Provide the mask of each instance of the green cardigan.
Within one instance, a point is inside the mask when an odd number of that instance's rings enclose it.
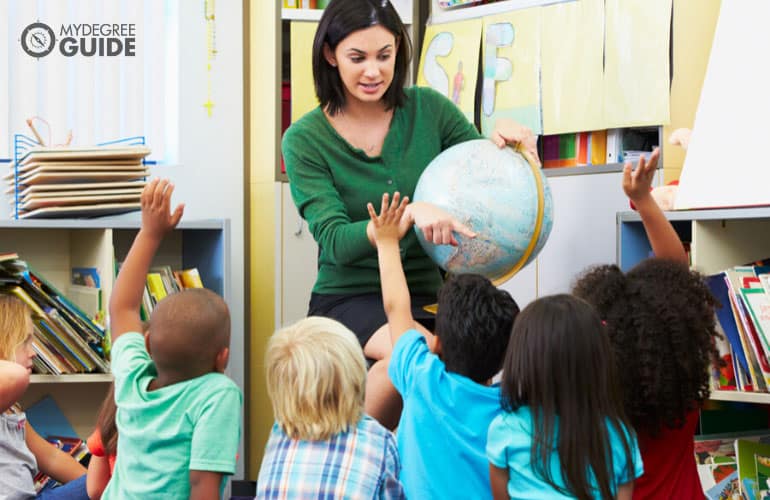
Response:
[[[419,177],[430,161],[442,151],[460,142],[480,138],[480,134],[451,101],[430,88],[410,87],[405,90],[407,97],[405,105],[396,109],[380,156],[370,157],[362,150],[352,146],[335,131],[319,107],[306,114],[286,131],[281,144],[293,199],[320,248],[318,276],[313,291],[320,294],[354,294],[380,291],[380,284],[377,253],[365,234],[369,218],[366,205],[370,201],[378,208],[383,193],[397,191],[412,198]],[[411,294],[435,294],[442,281],[438,268],[422,250],[414,232],[410,231],[401,242],[402,259]]]

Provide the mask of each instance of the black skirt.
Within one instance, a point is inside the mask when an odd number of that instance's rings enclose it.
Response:
[[[378,329],[386,324],[387,320],[383,306],[381,293],[357,294],[320,294],[312,293],[309,305],[308,316],[322,316],[337,320],[351,330],[357,337],[363,349],[370,338]],[[419,295],[411,297],[412,313],[415,319],[427,329],[432,332],[435,327],[435,315],[423,309],[423,306],[436,304],[436,297]]]

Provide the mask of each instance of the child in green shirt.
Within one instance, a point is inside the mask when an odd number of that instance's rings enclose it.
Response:
[[[191,289],[170,295],[158,303],[150,319],[148,331],[143,335],[139,311],[146,276],[153,258],[165,234],[174,228],[182,217],[183,205],[170,212],[170,202],[173,186],[168,181],[155,179],[145,187],[141,200],[142,224],[115,283],[109,306],[112,337],[112,368],[115,378],[116,420],[119,436],[116,465],[113,476],[103,494],[103,499],[148,498],[221,498],[227,476],[234,473],[239,436],[242,395],[236,384],[223,374],[229,357],[230,323],[229,309],[221,297],[206,289]]]

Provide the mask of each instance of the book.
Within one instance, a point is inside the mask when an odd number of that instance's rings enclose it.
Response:
[[[748,372],[748,365],[746,357],[737,327],[736,321],[731,309],[729,295],[729,290],[725,279],[727,275],[723,272],[708,276],[704,279],[712,294],[720,304],[715,309],[717,319],[729,342],[734,356],[744,371]]]
[[[197,268],[193,268],[191,269],[187,269],[180,272],[182,282],[185,288],[204,288],[199,272]]]
[[[757,473],[757,496],[758,500],[770,500],[770,455],[755,454],[754,456]]]
[[[705,492],[705,496],[710,500],[741,500],[740,486],[737,471],[733,471],[732,473],[710,488]]]
[[[751,441],[742,439],[737,439],[735,443],[737,466],[737,470],[741,492],[746,500],[758,500],[758,489],[755,455],[770,456],[770,444]]]

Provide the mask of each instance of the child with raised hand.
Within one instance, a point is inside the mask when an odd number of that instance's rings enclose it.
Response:
[[[392,203],[384,193],[379,216],[370,203],[368,208],[377,248],[384,306],[393,343],[392,354],[384,360],[392,384],[404,400],[397,433],[397,441],[403,467],[400,476],[407,498],[487,498],[491,496],[488,464],[485,454],[487,430],[492,420],[501,410],[499,386],[490,381],[500,370],[514,319],[518,313],[518,307],[507,291],[499,290],[487,279],[478,275],[461,275],[449,278],[439,291],[435,335],[427,339],[416,329],[411,310],[410,296],[401,261],[398,225],[408,200],[394,193]]]
[[[266,383],[276,419],[266,446],[257,484],[257,499],[312,498],[341,498],[402,499],[404,495],[398,476],[400,468],[397,446],[392,433],[363,412],[366,380],[366,364],[363,352],[353,332],[337,321],[327,318],[311,316],[276,332],[269,340],[266,353]]]
[[[28,386],[35,353],[32,347],[33,327],[30,309],[19,299],[10,295],[0,294],[0,359],[4,360],[0,365],[0,394],[2,409],[0,413],[0,497],[15,500],[24,500],[37,498],[50,500],[61,499],[74,499],[87,500],[85,470],[73,457],[54,446],[34,431],[18,403],[14,404]],[[33,479],[38,470],[64,484],[36,495]]]
[[[719,359],[714,341],[717,336],[714,315],[715,300],[700,274],[688,268],[688,259],[681,241],[650,193],[658,156],[657,149],[648,162],[642,160],[632,173],[630,163],[624,167],[623,188],[639,212],[655,257],[643,261],[624,274],[615,264],[588,269],[576,282],[573,293],[591,303],[605,322],[620,370],[619,375],[625,410],[637,433],[645,472],[635,483],[634,499],[703,498],[694,456],[694,438],[701,404],[709,395],[709,367]]]
[[[598,315],[587,302],[569,295],[556,295],[541,298],[531,303],[519,314],[514,325],[504,364],[501,390],[504,412],[497,416],[490,425],[486,447],[494,499],[523,498],[631,499],[634,478],[643,474],[642,462],[630,424],[624,414],[611,347]]]
[[[116,421],[119,436],[114,473],[103,494],[104,499],[144,498],[195,499],[221,498],[227,475],[234,474],[240,429],[242,398],[240,390],[224,373],[229,356],[230,324],[229,310],[222,298],[207,289],[184,290],[162,299],[153,311],[147,332],[143,335],[140,308],[145,279],[153,258],[165,234],[173,229],[182,217],[183,205],[170,212],[170,203],[173,187],[168,181],[156,179],[146,185],[141,197],[142,223],[114,285],[109,307],[112,339],[112,369],[115,380]]]

